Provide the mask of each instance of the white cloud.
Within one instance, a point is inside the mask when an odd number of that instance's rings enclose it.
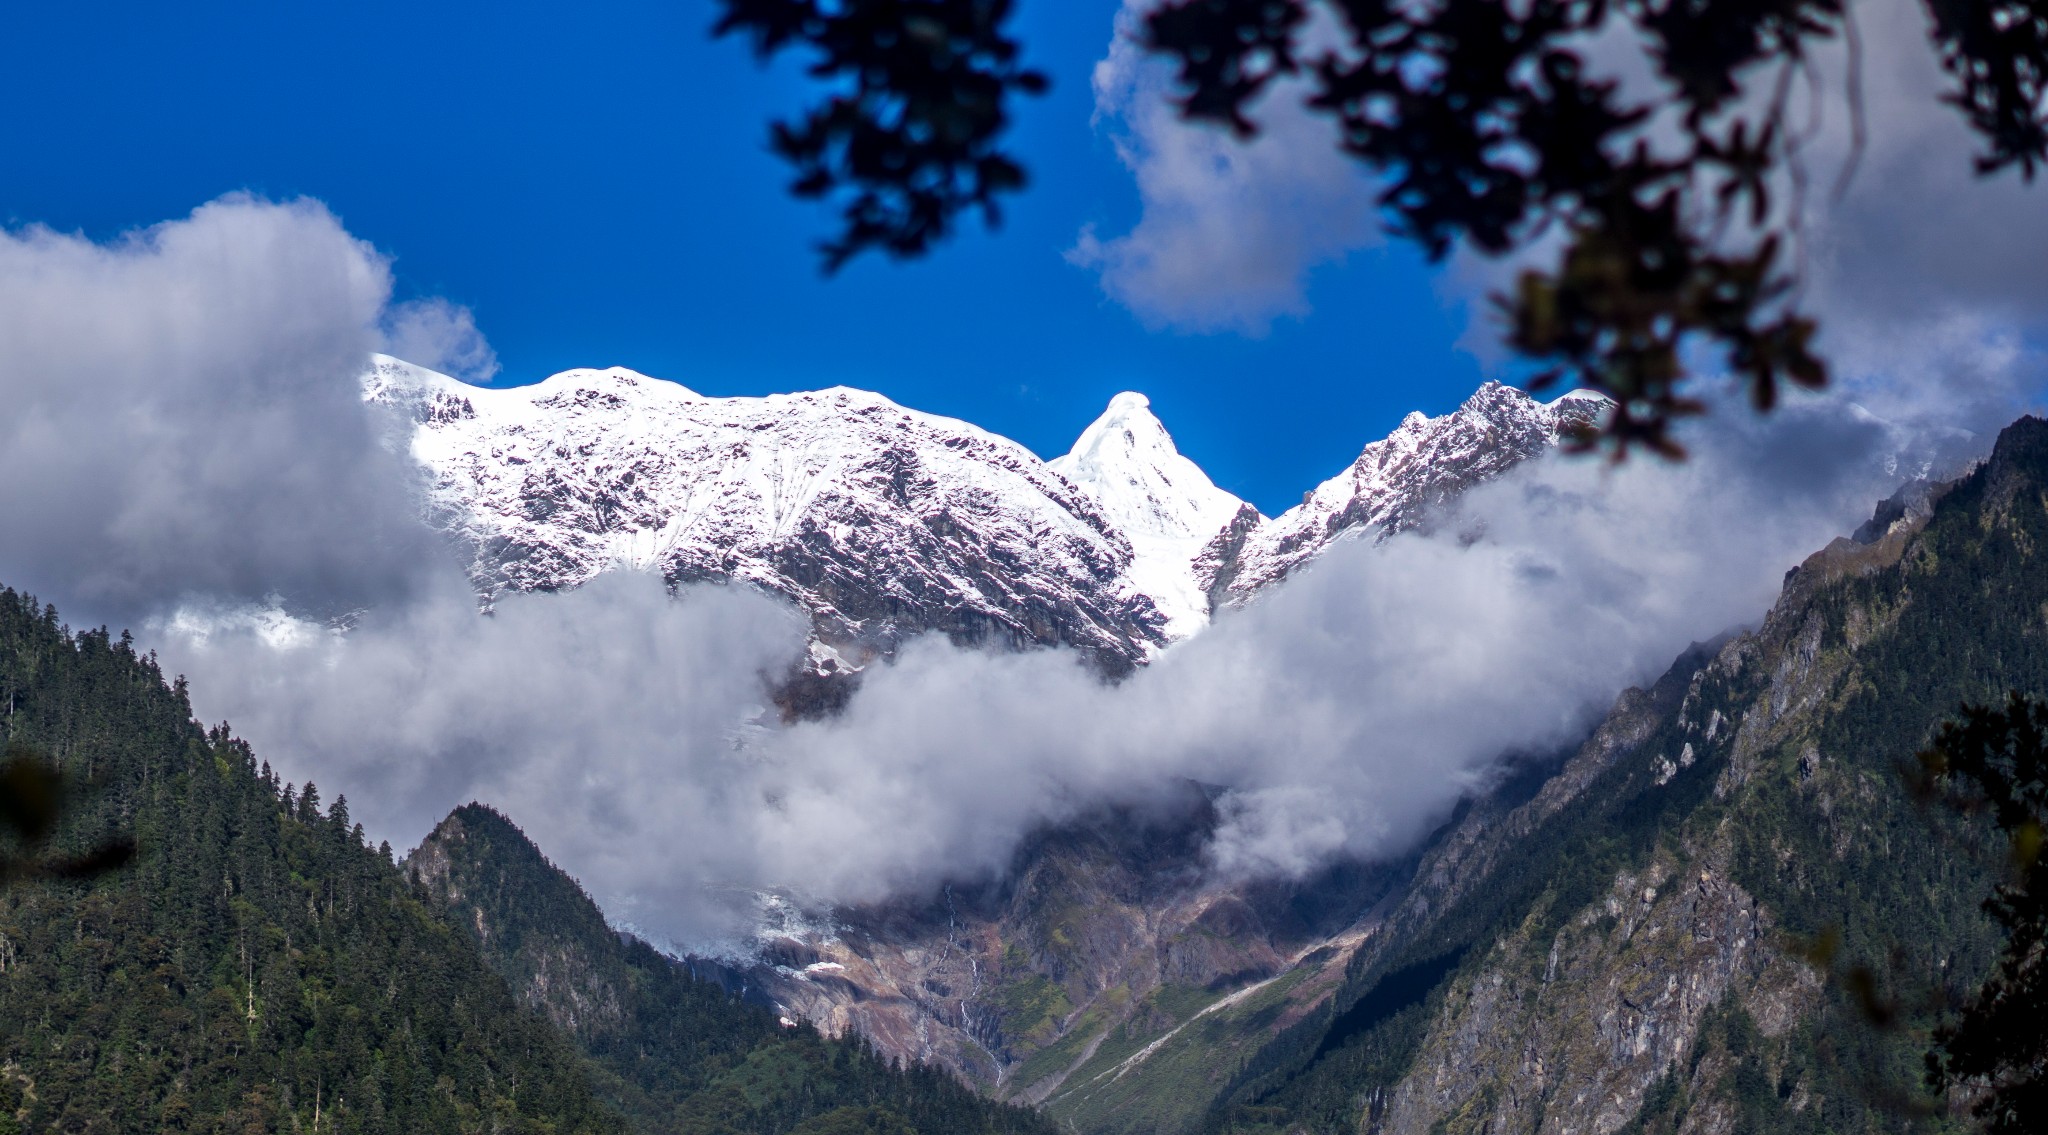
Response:
[[[1888,488],[1885,431],[1853,417],[1792,414],[1764,428],[1724,430],[1687,466],[1543,460],[1475,493],[1439,532],[1350,544],[1118,686],[1106,686],[1071,652],[988,653],[926,639],[873,670],[841,718],[782,727],[763,707],[763,686],[796,652],[802,627],[793,614],[743,590],[697,589],[670,603],[652,578],[607,575],[578,593],[508,596],[484,619],[457,590],[372,615],[346,636],[282,634],[259,618],[196,643],[167,640],[166,657],[190,674],[203,714],[229,717],[285,775],[348,793],[355,816],[402,844],[472,797],[502,807],[621,918],[671,942],[712,944],[734,928],[734,895],[779,886],[820,902],[876,901],[1002,870],[1030,832],[1105,803],[1146,804],[1192,780],[1228,788],[1209,862],[1226,875],[1299,875],[1338,857],[1402,853],[1511,755],[1566,745],[1604,711],[1620,688],[1658,673],[1686,644],[1760,615],[1788,565],[1857,521]]]
[[[200,594],[252,599],[279,590],[322,612],[338,612],[403,591],[431,554],[432,540],[411,514],[405,464],[381,447],[352,380],[370,349],[390,287],[385,262],[316,203],[226,198],[173,221],[103,244],[37,227],[0,235],[0,482],[0,522],[9,582],[63,603],[74,617],[129,619],[172,596]]]
[[[758,879],[760,851],[746,831],[764,806],[752,759],[736,746],[768,709],[765,678],[781,674],[802,645],[804,626],[788,608],[746,589],[701,587],[672,602],[659,577],[619,572],[567,594],[510,595],[485,617],[460,582],[372,612],[346,634],[303,627],[280,634],[275,613],[181,612],[152,629],[166,661],[188,675],[202,717],[229,720],[284,777],[318,782],[327,800],[343,792],[372,835],[409,847],[454,807],[477,798],[505,811],[604,900],[608,914],[683,940],[717,936],[730,912],[705,886]]]
[[[38,492],[0,495],[0,577],[67,606],[152,617],[145,641],[186,674],[201,717],[230,720],[286,778],[345,795],[372,832],[406,846],[449,809],[473,798],[503,807],[620,918],[676,942],[710,942],[731,929],[733,890],[784,885],[826,901],[874,900],[1001,868],[1031,830],[1107,802],[1143,803],[1191,779],[1229,789],[1210,863],[1226,874],[1297,873],[1338,856],[1400,852],[1494,770],[1503,753],[1566,744],[1629,682],[1654,674],[1686,644],[1760,613],[1785,567],[1847,526],[1891,486],[1879,459],[1899,446],[1885,429],[1838,409],[1719,419],[1687,466],[1541,461],[1473,494],[1442,531],[1344,547],[1116,688],[1102,685],[1072,653],[988,654],[923,641],[871,673],[841,719],[782,727],[764,707],[764,687],[797,653],[803,626],[795,614],[743,589],[693,588],[672,602],[655,579],[615,574],[571,594],[505,596],[486,617],[420,521],[407,476],[358,396],[365,354],[407,319],[389,308],[385,263],[318,206],[231,199],[107,246],[35,229],[0,237],[0,377],[8,403],[0,475]],[[321,621],[337,611],[359,611],[346,634]]]
[[[439,298],[427,298],[396,305],[387,312],[383,324],[383,352],[445,374],[478,384],[487,383],[500,370],[497,356],[477,327],[471,310]]]
[[[1092,75],[1098,124],[1106,124],[1119,158],[1135,177],[1143,212],[1132,231],[1108,238],[1085,228],[1067,258],[1099,274],[1104,292],[1151,324],[1201,331],[1228,330],[1261,334],[1275,318],[1307,314],[1305,287],[1309,269],[1376,242],[1371,186],[1358,164],[1337,151],[1331,120],[1311,113],[1301,104],[1307,85],[1292,79],[1277,81],[1259,100],[1251,115],[1263,128],[1255,142],[1240,142],[1221,129],[1185,123],[1169,100],[1171,71],[1136,43],[1137,19],[1153,5],[1147,0],[1125,0],[1109,50]]]

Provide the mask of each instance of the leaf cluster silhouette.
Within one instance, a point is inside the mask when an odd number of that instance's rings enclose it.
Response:
[[[1683,456],[1671,426],[1705,408],[1688,386],[1690,362],[1713,357],[1742,383],[1759,412],[1773,408],[1784,386],[1823,387],[1829,370],[1815,349],[1816,322],[1798,303],[1800,201],[1782,201],[1776,187],[1804,185],[1792,95],[1814,87],[1816,49],[1844,37],[1857,58],[1850,0],[1165,0],[1142,20],[1142,43],[1178,66],[1180,113],[1248,139],[1258,132],[1251,105],[1284,75],[1307,81],[1307,106],[1332,118],[1338,146],[1374,173],[1391,227],[1439,260],[1460,244],[1500,257],[1554,234],[1562,239],[1555,267],[1527,269],[1497,302],[1511,348],[1538,367],[1532,386],[1571,383],[1611,395],[1617,408],[1580,446]],[[799,196],[846,196],[844,232],[822,247],[829,271],[869,248],[900,257],[922,255],[971,207],[995,217],[996,197],[1024,186],[1023,165],[1000,145],[1009,97],[1044,90],[1044,77],[1019,65],[1010,0],[723,0],[718,34],[748,33],[761,56],[805,46],[832,93],[798,122],[775,125],[774,148],[797,167]],[[2014,167],[2029,180],[2048,155],[2048,0],[1925,0],[1931,45],[1951,82],[1943,96],[1982,140],[1976,171],[1987,176]],[[1633,96],[1589,66],[1588,42],[1635,42],[1662,91]],[[1332,48],[1306,38],[1315,14],[1342,32]]]
[[[842,235],[822,245],[825,268],[833,272],[862,251],[877,249],[897,258],[919,256],[951,232],[957,214],[978,208],[992,225],[1000,221],[999,195],[1023,188],[1025,169],[995,144],[1008,123],[1008,97],[1013,93],[1037,94],[1047,88],[1044,75],[1019,66],[1019,44],[1002,29],[1011,14],[1010,0],[868,0],[844,4],[825,0],[727,0],[715,34],[747,34],[762,58],[801,42],[817,49],[810,75],[843,87],[797,120],[774,123],[772,149],[798,169],[792,191],[800,197],[823,198],[847,190]]]

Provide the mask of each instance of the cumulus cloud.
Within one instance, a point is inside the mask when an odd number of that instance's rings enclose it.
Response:
[[[578,873],[604,900],[609,914],[687,941],[723,933],[728,910],[706,886],[759,880],[758,850],[746,835],[749,822],[766,805],[744,739],[767,713],[765,676],[782,674],[803,643],[804,625],[789,608],[747,589],[701,586],[676,603],[657,576],[618,572],[561,595],[512,595],[481,616],[471,595],[457,583],[369,613],[348,632],[333,631],[266,611],[180,610],[151,629],[168,663],[187,674],[203,714],[231,721],[285,777],[319,782],[327,799],[343,792],[372,835],[409,847],[455,806],[477,798],[509,812],[553,858]]]
[[[0,479],[0,532],[6,533],[8,583],[63,602],[73,616],[129,621],[174,595],[205,595],[252,599],[279,591],[322,613],[339,613],[405,590],[432,552],[431,538],[412,515],[405,464],[380,445],[353,380],[373,346],[390,287],[385,262],[317,203],[228,198],[105,245],[38,227],[0,233]]]
[[[1358,165],[1335,149],[1331,122],[1302,106],[1307,86],[1299,80],[1279,80],[1260,98],[1251,115],[1263,128],[1256,141],[1242,143],[1223,130],[1183,122],[1169,100],[1171,69],[1138,46],[1137,19],[1153,5],[1145,0],[1125,0],[1109,50],[1092,75],[1097,122],[1106,127],[1119,159],[1134,175],[1143,211],[1132,230],[1107,237],[1088,227],[1067,254],[1070,262],[1097,272],[1105,293],[1153,325],[1204,331],[1263,332],[1277,317],[1306,315],[1305,283],[1310,269],[1373,243],[1377,232],[1370,185]]]

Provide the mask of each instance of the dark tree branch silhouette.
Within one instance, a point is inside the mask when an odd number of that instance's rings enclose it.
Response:
[[[1012,92],[1038,94],[1047,87],[1044,75],[1018,66],[1019,44],[1002,31],[1012,9],[1009,0],[857,0],[730,0],[714,34],[746,33],[763,59],[800,42],[816,49],[810,75],[841,87],[797,122],[774,123],[771,148],[798,169],[791,190],[800,197],[821,198],[845,191],[843,234],[820,248],[829,273],[859,253],[875,248],[897,258],[919,256],[950,233],[957,214],[978,207],[992,226],[1000,221],[997,197],[1025,185],[1024,167],[995,144],[1008,123],[1007,101]]]
[[[1787,104],[1821,45],[1854,32],[1847,0],[1165,0],[1143,20],[1143,43],[1178,66],[1180,113],[1250,139],[1259,130],[1247,107],[1282,75],[1306,80],[1309,106],[1333,119],[1337,144],[1374,173],[1391,228],[1439,260],[1461,243],[1490,256],[1509,255],[1554,232],[1563,238],[1555,267],[1526,269],[1508,294],[1495,297],[1512,348],[1539,367],[1532,387],[1567,382],[1609,394],[1617,408],[1580,446],[1683,456],[1671,426],[1705,407],[1689,390],[1687,360],[1704,351],[1742,382],[1759,412],[1773,408],[1784,385],[1820,388],[1829,375],[1813,344],[1817,324],[1797,303],[1799,204],[1775,199],[1773,184],[1803,184]],[[844,198],[845,231],[822,248],[827,271],[872,248],[900,258],[925,254],[968,208],[996,219],[996,198],[1024,186],[1024,167],[1000,146],[1010,95],[1043,91],[1044,77],[1019,65],[1010,0],[722,0],[718,34],[747,33],[762,57],[800,46],[810,49],[813,73],[834,92],[799,122],[775,124],[773,147],[797,167],[797,195]],[[1976,170],[1987,176],[2015,167],[2029,181],[2048,156],[2048,0],[1926,0],[1930,41],[1952,84],[1944,95],[1983,141]],[[1585,44],[1625,25],[1664,88],[1657,97],[1633,96],[1590,70]],[[1339,49],[1313,49],[1303,37],[1318,11],[1343,31]]]

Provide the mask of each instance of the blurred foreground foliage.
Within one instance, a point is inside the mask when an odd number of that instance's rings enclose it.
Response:
[[[1611,395],[1616,409],[1579,444],[1682,456],[1671,425],[1705,407],[1688,389],[1688,362],[1704,352],[1739,380],[1760,412],[1773,408],[1784,385],[1822,387],[1829,372],[1812,347],[1818,325],[1798,304],[1804,144],[1812,141],[1800,97],[1820,98],[1815,58],[1822,45],[1846,40],[1857,149],[1864,135],[1853,0],[1163,0],[1132,31],[1178,68],[1180,114],[1248,139],[1259,132],[1253,105],[1281,78],[1301,80],[1308,107],[1332,119],[1336,145],[1370,170],[1391,229],[1440,261],[1458,244],[1497,257],[1555,240],[1555,263],[1527,269],[1497,301],[1512,347],[1540,369],[1533,386],[1567,383]],[[745,35],[762,58],[801,47],[827,95],[795,119],[773,124],[773,148],[796,168],[795,194],[842,202],[842,232],[820,246],[828,272],[869,249],[900,258],[924,255],[970,209],[997,221],[999,198],[1025,186],[1024,166],[1001,145],[1013,97],[1045,90],[1045,76],[1021,65],[1012,0],[721,0],[716,33]],[[2048,0],[1924,0],[1930,45],[1950,80],[1941,96],[1980,138],[1977,173],[2033,175],[2048,156]],[[1654,92],[1628,91],[1606,75],[1632,69],[1655,76]],[[1594,67],[1594,46],[1625,56]]]

